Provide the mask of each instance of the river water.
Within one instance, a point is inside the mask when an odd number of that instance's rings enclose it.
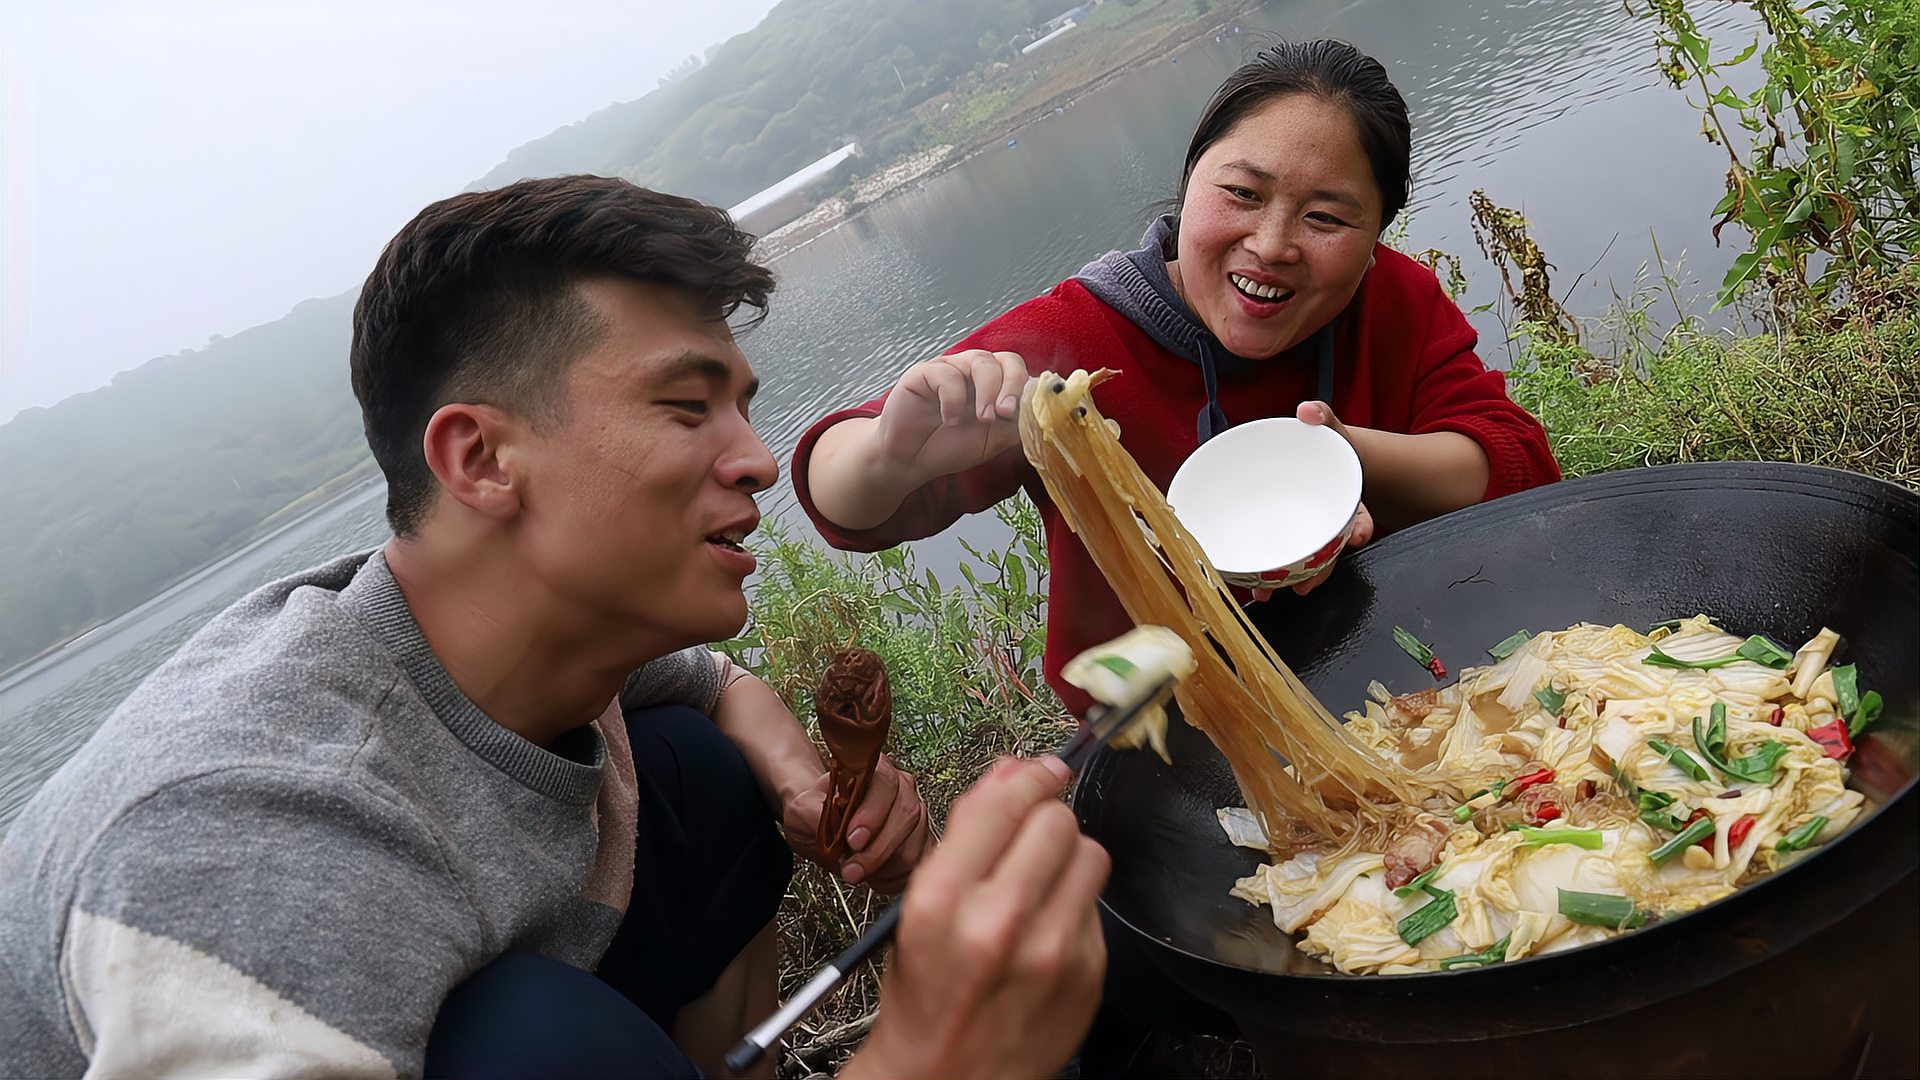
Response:
[[[909,362],[933,356],[997,313],[1048,288],[1106,249],[1134,246],[1158,203],[1173,193],[1191,125],[1209,93],[1267,35],[1345,37],[1382,60],[1411,106],[1415,135],[1414,192],[1404,249],[1438,248],[1461,256],[1471,281],[1466,308],[1496,299],[1499,276],[1477,253],[1469,225],[1468,194],[1481,187],[1500,205],[1522,208],[1556,270],[1555,289],[1579,315],[1599,315],[1654,256],[1654,235],[1670,269],[1681,268],[1682,297],[1707,297],[1733,254],[1713,247],[1707,210],[1718,197],[1726,160],[1699,136],[1699,115],[1654,73],[1651,33],[1613,0],[1277,0],[1219,34],[1150,61],[996,147],[891,199],[777,261],[781,284],[769,319],[742,339],[765,384],[754,411],[762,433],[784,462],[803,428],[823,413],[880,392]],[[0,682],[0,828],[136,684],[212,615],[258,584],[384,537],[378,487],[345,497]],[[920,562],[937,568],[955,561],[958,535],[989,545],[1003,534],[996,520],[975,518],[922,545]],[[1703,25],[1722,46],[1752,39],[1751,17],[1737,4],[1706,8]],[[1498,311],[1474,316],[1488,363],[1507,366]],[[802,525],[785,482],[762,501],[769,514]]]

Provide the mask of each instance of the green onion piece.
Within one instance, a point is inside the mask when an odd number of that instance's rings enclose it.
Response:
[[[1663,811],[1643,811],[1640,816],[1642,820],[1651,826],[1671,832],[1679,832],[1687,827],[1685,816],[1679,814]]]
[[[1701,660],[1683,660],[1670,656],[1656,646],[1651,646],[1649,656],[1643,660],[1643,664],[1678,669],[1709,670],[1748,660],[1775,669],[1784,668],[1793,656],[1761,635],[1753,635],[1731,655]]]
[[[1455,967],[1489,965],[1504,962],[1506,951],[1511,941],[1511,933],[1481,952],[1465,954],[1441,959],[1438,963],[1441,970],[1450,970]]]
[[[1674,797],[1662,792],[1644,789],[1638,792],[1636,800],[1641,819],[1651,826],[1677,833],[1686,827],[1685,815],[1674,812],[1685,808],[1674,807]]]
[[[1723,773],[1728,773],[1728,768],[1722,752],[1725,742],[1725,725],[1723,715],[1717,726],[1703,726],[1703,719],[1697,716],[1692,719],[1692,734],[1697,748],[1706,761]]]
[[[1851,664],[1840,667],[1831,668],[1831,672],[1837,696],[1837,708],[1841,717],[1852,720],[1855,716],[1860,705],[1856,665]]]
[[[1573,922],[1619,929],[1631,929],[1643,925],[1647,918],[1628,897],[1617,895],[1592,893],[1558,889],[1558,912]]]
[[[1134,675],[1138,670],[1135,664],[1125,658],[1117,656],[1105,656],[1094,661],[1097,665],[1107,669],[1124,678],[1128,678]]]
[[[1567,695],[1549,685],[1535,692],[1533,696],[1546,710],[1550,716],[1558,716],[1565,702]]]
[[[1720,707],[1712,722],[1704,724],[1702,718],[1696,716],[1692,720],[1692,732],[1697,748],[1711,761],[1722,757],[1726,741],[1726,724],[1724,707]]]
[[[1764,785],[1770,785],[1774,782],[1777,763],[1789,750],[1787,744],[1770,740],[1761,744],[1749,755],[1728,760],[1726,772],[1730,775]]]
[[[1396,625],[1392,632],[1395,642],[1411,657],[1424,666],[1430,665],[1434,659],[1434,654],[1430,648],[1409,632]]]
[[[1675,658],[1667,654],[1656,645],[1650,647],[1649,655],[1642,661],[1645,665],[1678,669],[1694,669],[1705,670],[1722,666],[1735,661],[1730,659],[1699,661],[1686,661]]]
[[[1706,768],[1684,750],[1658,739],[1648,739],[1647,746],[1695,780],[1705,781],[1710,778]]]
[[[1597,829],[1568,827],[1554,828],[1521,827],[1518,831],[1523,835],[1523,845],[1533,847],[1559,843],[1571,844],[1587,850],[1600,850],[1604,843],[1604,835]]]
[[[1464,803],[1454,811],[1453,815],[1455,822],[1465,822],[1471,818],[1476,808],[1472,805],[1474,801],[1490,794],[1498,795],[1502,793],[1507,782],[1503,779],[1493,783],[1490,787],[1481,789],[1468,796]]]
[[[1776,845],[1776,850],[1780,852],[1789,852],[1801,850],[1807,847],[1829,822],[1826,816],[1817,816],[1805,824],[1779,840]]]
[[[1438,864],[1417,876],[1406,884],[1393,890],[1395,895],[1403,898],[1424,890],[1428,884],[1440,871],[1441,867]]]
[[[1517,650],[1532,637],[1530,631],[1521,629],[1486,651],[1488,654],[1497,660],[1504,660]]]
[[[1854,720],[1849,726],[1849,736],[1856,736],[1881,716],[1883,708],[1883,697],[1876,691],[1869,691],[1861,696],[1858,711]]]
[[[1427,891],[1434,899],[1398,922],[1397,933],[1406,944],[1413,945],[1450,924],[1458,914],[1453,892],[1428,887]]]
[[[1622,795],[1630,800],[1637,799],[1642,791],[1626,775],[1622,766],[1617,762],[1612,762],[1610,771],[1612,777],[1620,787]]]
[[[1649,629],[1649,634],[1657,630],[1665,629],[1670,631],[1675,630],[1684,625],[1687,620],[1682,618],[1677,618],[1654,623]]]
[[[1783,669],[1791,662],[1793,654],[1764,636],[1757,634],[1749,637],[1736,651],[1735,656],[1775,669]]]
[[[1693,844],[1715,831],[1714,819],[1709,815],[1698,820],[1652,851],[1649,856],[1656,866],[1663,866],[1674,857]]]
[[[1701,718],[1693,719],[1693,733],[1696,745],[1710,764],[1727,777],[1770,786],[1774,781],[1776,763],[1789,750],[1784,743],[1769,741],[1756,748],[1755,752],[1740,758],[1729,759],[1725,756],[1726,738],[1725,705],[1716,701],[1713,710],[1713,723],[1703,729]]]

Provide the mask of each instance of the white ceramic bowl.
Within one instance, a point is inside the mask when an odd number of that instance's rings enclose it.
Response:
[[[1229,584],[1249,588],[1282,588],[1316,577],[1341,552],[1350,536],[1362,489],[1361,463],[1349,442],[1332,429],[1289,418],[1267,418],[1233,427],[1202,445],[1178,470],[1168,490],[1168,501],[1181,522],[1201,546],[1211,563]]]

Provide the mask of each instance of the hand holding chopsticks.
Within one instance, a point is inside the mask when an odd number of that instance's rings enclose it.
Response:
[[[1104,851],[1080,836],[1071,811],[1055,797],[1066,780],[1151,699],[1152,695],[1131,707],[1098,715],[1049,761],[1004,761],[953,807],[947,837],[921,867],[907,895],[872,924],[862,936],[728,1053],[726,1064],[737,1072],[748,1067],[898,931],[902,938],[901,957],[887,976],[886,1007],[864,1051],[886,1061],[885,1071],[960,1074],[997,1071],[997,1066],[1018,1063],[1035,1072],[1057,1067],[1070,1056],[1092,1015],[1105,958],[1094,904],[1109,866]]]

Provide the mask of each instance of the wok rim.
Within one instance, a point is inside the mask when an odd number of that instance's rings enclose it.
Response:
[[[1098,907],[1152,950],[1171,952],[1182,960],[1238,976],[1288,980],[1287,985],[1348,988],[1338,992],[1394,996],[1429,991],[1437,978],[1447,986],[1485,987],[1500,983],[1531,980],[1543,964],[1587,958],[1607,949],[1659,947],[1702,914],[1744,910],[1771,887],[1802,869],[1839,856],[1844,846],[1898,808],[1911,815],[1920,772],[1864,814],[1835,839],[1722,898],[1686,912],[1664,917],[1632,932],[1571,948],[1501,963],[1430,972],[1354,975],[1337,972],[1281,972],[1249,967],[1197,953],[1147,931],[1109,903],[1104,889]],[[1456,511],[1401,530],[1347,556],[1360,564],[1452,532],[1465,522],[1525,514],[1537,503],[1558,503],[1572,498],[1621,495],[1639,488],[1726,487],[1729,480],[1760,481],[1755,486],[1799,490],[1814,488],[1830,498],[1839,489],[1877,498],[1876,503],[1905,507],[1906,523],[1920,536],[1920,493],[1877,477],[1824,466],[1770,462],[1705,462],[1634,468],[1565,480]],[[1900,869],[1880,889],[1851,891],[1852,902],[1829,909],[1829,916],[1809,925],[1792,942],[1730,966],[1726,975],[1735,974],[1840,922],[1920,866],[1920,852],[1908,851]],[[1077,817],[1094,770],[1092,763],[1075,778],[1071,801]],[[1602,1010],[1567,1019],[1565,1027],[1605,1017]],[[1920,565],[1911,535],[1905,554]],[[1103,746],[1100,757],[1118,752]]]

